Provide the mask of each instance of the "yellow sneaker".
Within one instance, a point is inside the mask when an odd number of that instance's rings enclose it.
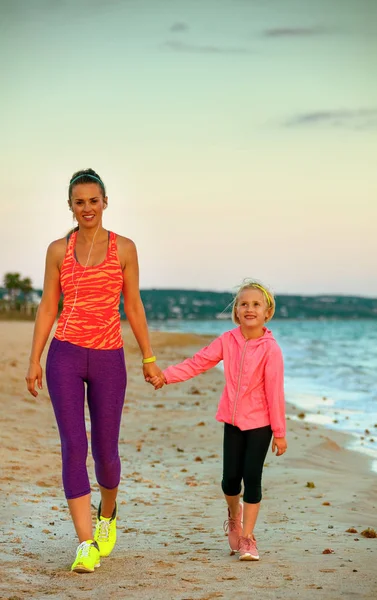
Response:
[[[76,553],[76,557],[74,563],[72,564],[71,571],[81,573],[90,572],[94,572],[95,568],[100,567],[100,554],[98,545],[96,541],[88,540],[81,543],[78,547]]]
[[[116,540],[116,527],[117,507],[116,503],[112,516],[110,518],[106,518],[101,515],[101,502],[98,509],[94,539],[98,544],[101,557],[109,556],[115,546]]]

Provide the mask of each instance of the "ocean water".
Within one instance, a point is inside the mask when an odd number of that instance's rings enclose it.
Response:
[[[374,459],[373,470],[377,470],[377,320],[297,320],[274,320],[267,325],[272,331],[283,352],[285,365],[285,388],[287,401],[298,407],[305,415],[305,421],[322,424],[326,427],[347,432],[353,435],[352,449],[364,452]],[[177,321],[173,320],[162,323],[150,323],[151,328],[166,331],[187,332],[217,336],[235,326],[227,320],[201,321]]]

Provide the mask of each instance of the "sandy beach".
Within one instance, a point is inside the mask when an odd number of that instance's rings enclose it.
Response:
[[[128,369],[128,389],[122,424],[120,446],[122,470],[119,499],[118,543],[111,557],[103,560],[95,574],[81,575],[69,571],[77,544],[61,485],[59,438],[46,386],[36,399],[28,394],[24,381],[31,341],[33,322],[0,322],[1,353],[0,357],[1,513],[0,598],[10,600],[49,598],[53,600],[101,598],[105,599],[208,600],[216,598],[307,599],[371,599],[377,597],[377,539],[364,537],[361,532],[370,527],[377,530],[377,484],[367,456],[344,449],[349,439],[345,435],[291,418],[298,410],[288,405],[288,453],[278,458],[269,452],[264,471],[264,497],[256,531],[261,561],[242,563],[230,555],[223,529],[226,511],[220,485],[222,466],[222,426],[214,417],[223,382],[222,372],[215,369],[183,384],[168,386],[157,392],[143,381],[138,349],[128,329],[124,327],[125,350]],[[152,332],[152,343],[161,367],[184,359],[211,339],[195,335]],[[91,456],[88,463],[93,484],[93,519],[99,498]]]

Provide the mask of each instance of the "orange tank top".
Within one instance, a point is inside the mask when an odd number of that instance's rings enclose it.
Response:
[[[78,232],[74,232],[69,238],[65,255],[60,274],[60,282],[64,298],[62,312],[59,318],[55,335],[58,340],[67,341],[73,344],[92,349],[117,349],[123,346],[121,331],[119,310],[120,296],[123,286],[123,274],[118,255],[115,233],[109,231],[109,238],[107,254],[105,259],[100,265],[84,267],[77,260],[75,256],[75,246]]]

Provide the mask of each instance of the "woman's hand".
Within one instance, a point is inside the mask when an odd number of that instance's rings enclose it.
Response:
[[[281,438],[279,438],[273,437],[272,446],[272,451],[274,454],[276,449],[276,456],[279,456],[285,453],[287,449],[287,442],[285,437]]]
[[[25,379],[27,383],[27,390],[35,397],[39,395],[35,388],[35,382],[37,381],[38,388],[41,390],[42,388],[42,369],[40,363],[30,362],[28,370]]]
[[[144,377],[146,382],[150,382],[151,383],[152,378],[157,377],[160,379],[164,379],[163,376],[162,372],[156,363],[157,362],[155,362],[151,363],[143,364],[143,371]]]

